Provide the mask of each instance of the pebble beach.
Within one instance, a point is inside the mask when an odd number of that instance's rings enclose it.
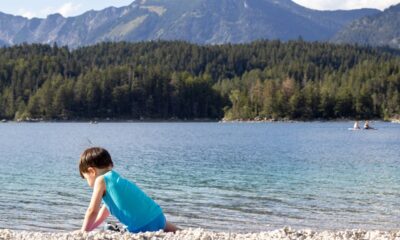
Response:
[[[334,231],[322,231],[318,232],[310,230],[294,230],[290,228],[284,228],[278,230],[254,233],[239,233],[217,232],[213,232],[202,229],[189,229],[180,231],[176,233],[152,232],[133,234],[126,233],[122,234],[117,232],[103,231],[99,232],[83,233],[78,231],[57,233],[43,232],[14,231],[10,230],[0,230],[0,240],[12,240],[16,239],[21,240],[47,239],[52,240],[81,240],[85,239],[92,240],[100,240],[104,239],[111,240],[117,239],[128,240],[141,240],[139,239],[154,240],[162,239],[171,240],[179,239],[192,240],[234,240],[238,239],[253,240],[271,240],[286,239],[321,240],[325,239],[358,240],[363,240],[374,239],[381,240],[385,239],[396,240],[400,240],[400,231],[374,231],[356,230]]]

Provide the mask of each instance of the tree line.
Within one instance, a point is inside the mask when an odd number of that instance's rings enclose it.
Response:
[[[400,58],[397,53],[388,49],[298,41],[285,42],[275,41],[259,41],[247,44],[197,45],[179,41],[162,41],[131,43],[102,43],[73,50],[55,45],[25,44],[0,49],[0,118],[13,119],[42,118],[47,119],[77,119],[100,118],[125,119],[228,119],[274,118],[279,119],[388,118],[400,113]]]

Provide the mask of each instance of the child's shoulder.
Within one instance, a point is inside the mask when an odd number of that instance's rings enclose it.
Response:
[[[95,180],[95,184],[104,184],[105,182],[105,180],[104,175],[102,175],[98,176]]]
[[[102,179],[106,181],[112,182],[116,181],[122,177],[119,174],[113,170],[111,170],[107,172],[102,175]]]

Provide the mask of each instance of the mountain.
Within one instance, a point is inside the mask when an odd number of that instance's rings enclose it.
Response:
[[[204,44],[237,43],[247,42],[259,39],[278,39],[285,40],[296,39],[300,36],[305,40],[313,41],[318,40],[328,40],[344,26],[355,19],[379,13],[379,10],[367,9],[344,11],[320,11],[308,9],[288,0],[148,0],[138,0],[127,6],[118,8],[110,7],[100,11],[89,11],[79,16],[66,18],[58,14],[50,15],[44,19],[35,18],[31,19],[0,13],[0,44],[12,45],[24,42],[31,43],[55,43],[75,47],[92,44],[103,41],[139,41],[160,39],[169,40],[182,40]]]
[[[365,45],[370,45],[374,46],[385,45],[396,48],[400,48],[400,3],[387,9],[383,12],[376,15],[366,17],[356,20],[339,32],[334,36],[333,41],[339,43],[357,43]]]

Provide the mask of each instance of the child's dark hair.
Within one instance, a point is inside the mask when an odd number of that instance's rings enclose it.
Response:
[[[88,172],[88,168],[91,167],[102,168],[113,167],[113,163],[110,155],[106,149],[98,147],[93,147],[87,149],[81,154],[79,164],[79,169],[81,177],[84,178],[83,173],[87,173]]]

